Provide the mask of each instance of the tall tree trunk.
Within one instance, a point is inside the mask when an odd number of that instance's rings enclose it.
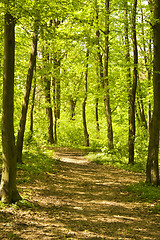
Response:
[[[31,53],[30,58],[29,67],[28,71],[26,84],[24,96],[22,107],[22,109],[19,126],[18,131],[17,141],[16,146],[16,153],[17,161],[20,163],[22,163],[22,156],[23,142],[25,129],[27,113],[28,109],[29,99],[31,88],[33,76],[33,72],[35,65],[36,61],[37,49],[38,36],[37,21],[35,21],[34,28],[33,36]]]
[[[147,127],[147,122],[144,109],[143,99],[140,86],[140,82],[139,81],[139,86],[137,94],[137,101],[140,117],[141,122],[140,120],[141,126],[143,126],[147,131],[148,125]]]
[[[98,82],[97,83],[98,87],[97,88],[97,92],[99,92],[100,84],[103,89],[104,87],[103,70],[102,53],[101,55],[100,46],[100,38],[99,21],[99,7],[97,1],[98,0],[95,0],[95,4],[96,18],[96,37],[97,53],[97,60],[98,64],[97,69]],[[95,119],[96,125],[97,138],[98,140],[99,136],[100,127],[99,129],[99,124],[98,107],[99,99],[96,95],[95,100]]]
[[[154,100],[154,104],[153,115],[151,123],[150,133],[149,140],[148,155],[146,171],[146,182],[151,183],[154,185],[158,186],[159,184],[159,167],[158,163],[159,143],[159,137],[160,117],[160,106],[159,102],[160,90],[160,60],[159,62],[160,56],[160,20],[159,22],[160,16],[160,2],[159,0],[155,0],[154,5],[154,20],[153,24],[154,46],[154,53],[153,74],[153,80]]]
[[[32,139],[33,133],[33,114],[35,103],[36,89],[36,76],[34,79],[33,89],[32,102],[30,117],[30,139]]]
[[[51,80],[49,75],[48,77],[48,69],[46,73],[45,71],[44,78],[44,89],[46,101],[47,105],[46,110],[47,115],[49,124],[48,129],[48,141],[51,145],[52,144],[54,143],[53,130],[53,114],[51,104],[51,93],[50,95],[51,87]],[[47,50],[45,49],[43,54],[44,64],[44,69],[46,68],[45,63],[47,66],[50,62],[50,58],[49,53],[45,52]]]
[[[57,56],[54,60],[55,77],[55,110],[57,119],[60,119],[60,59],[57,58]]]
[[[149,98],[148,103],[148,120],[147,118],[148,126],[148,134],[149,134],[151,122],[151,102],[149,97],[148,100]],[[147,66],[148,78],[148,89],[150,89],[151,85],[151,80],[152,72],[150,68],[148,67]],[[149,57],[150,55],[149,63],[153,62],[152,61],[152,54],[151,39],[149,42]],[[148,96],[150,96],[150,92],[149,91]]]
[[[69,97],[70,107],[70,120],[74,120],[75,113],[75,109],[77,100],[75,98],[75,101],[72,97],[72,96]]]
[[[144,37],[145,36],[144,25],[144,19],[143,8],[141,4],[141,14],[142,30],[142,41],[143,53],[145,65],[147,71],[148,77],[148,89],[150,89],[151,85],[151,67],[152,57],[151,42],[151,38],[149,39],[148,46],[147,46],[149,50],[149,51],[147,54],[146,47],[146,41]],[[145,118],[145,124],[147,127],[147,131],[149,135],[150,124],[151,122],[151,103],[149,97],[147,98],[149,99],[148,102],[148,116],[147,121]],[[148,93],[148,96],[151,94],[149,93]]]
[[[83,122],[84,138],[84,146],[88,147],[89,145],[89,136],[87,128],[86,115],[86,109],[87,93],[87,89],[88,73],[88,62],[89,54],[89,50],[87,50],[86,54],[86,58],[87,64],[86,62],[85,77],[85,94],[84,99],[82,105],[82,110]]]
[[[48,132],[48,141],[51,145],[52,144],[54,143],[53,132],[53,116],[51,104],[50,88],[51,83],[50,78],[49,80],[46,76],[44,79],[45,85],[45,93],[47,104],[46,111],[48,118],[49,123]]]
[[[15,53],[15,20],[11,14],[8,11],[5,15],[4,34],[4,62],[3,85],[3,103],[2,126],[2,162],[3,160],[2,169],[2,174],[0,190],[0,197],[2,202],[7,203],[12,203],[17,201],[21,199],[16,187],[16,167],[17,165],[15,155],[15,148],[14,125],[13,121],[14,107],[14,75]],[[9,0],[8,3],[9,6]]]
[[[144,60],[146,68],[148,75],[148,87],[150,90],[151,84],[151,75],[152,75],[151,71],[151,67],[150,67],[152,60],[152,51],[151,44],[152,46],[151,40],[151,36],[150,38],[148,45],[149,52],[148,54],[148,58],[147,55],[146,46],[146,42],[144,38],[145,34],[144,33],[144,24],[143,9],[141,5],[142,22],[142,34],[143,46],[144,56]],[[151,103],[149,98],[148,103],[148,116],[147,127],[148,125],[147,131],[149,135],[150,126],[151,122]],[[151,31],[150,30],[150,35],[151,35]],[[149,92],[148,95],[150,94]],[[151,11],[152,13],[152,10]]]
[[[60,59],[59,59],[56,57],[54,57],[54,70],[53,85],[53,89],[54,87],[53,92],[54,92],[53,94],[54,110],[54,135],[55,143],[57,143],[57,120],[60,119]]]
[[[138,52],[137,47],[136,28],[136,14],[137,4],[137,0],[134,0],[133,4],[132,13],[132,35],[133,47],[134,61],[133,78],[132,89],[129,101],[129,140],[129,164],[134,164],[134,154],[135,136],[135,99],[137,86],[138,70]]]
[[[127,70],[126,74],[128,89],[128,98],[129,106],[128,111],[129,125],[130,127],[130,106],[131,90],[131,70],[130,53],[129,37],[129,33],[128,26],[129,28],[128,19],[128,2],[129,1],[125,0],[124,5],[124,21],[125,37],[125,48],[126,64],[126,69],[127,67],[126,72]]]
[[[95,118],[96,126],[97,140],[99,137],[100,128],[99,125],[99,121],[98,108],[99,99],[97,97],[95,100]]]
[[[107,119],[108,133],[108,145],[109,149],[112,149],[113,147],[113,134],[112,121],[111,110],[110,103],[109,86],[108,68],[109,56],[109,16],[110,12],[109,7],[109,0],[105,0],[105,44],[104,61],[104,99],[105,111]]]

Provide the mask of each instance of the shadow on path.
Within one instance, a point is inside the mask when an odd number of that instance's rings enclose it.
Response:
[[[125,189],[126,185],[135,182],[141,181],[145,177],[141,174],[133,173],[117,169],[111,166],[103,166],[90,162],[80,154],[63,152],[55,154],[59,160],[56,174],[46,173],[43,181],[37,181],[29,187],[30,191],[31,200],[35,207],[28,209],[23,209],[16,210],[13,214],[12,220],[8,226],[11,232],[14,232],[12,239],[74,239],[127,239],[145,239],[156,240],[160,239],[160,220],[159,215],[154,214],[147,211],[147,203],[134,202],[128,201],[132,197]],[[10,239],[8,238],[0,238],[1,239]]]

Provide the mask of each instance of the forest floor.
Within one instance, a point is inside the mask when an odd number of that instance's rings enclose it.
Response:
[[[35,177],[35,181],[29,184],[24,182],[18,185],[18,189],[22,195],[27,192],[28,200],[20,205],[12,205],[6,208],[0,209],[0,238],[5,240],[10,239],[28,239],[32,240],[55,239],[121,239],[126,240],[135,239],[139,240],[143,239],[160,240],[160,214],[152,212],[153,203],[139,201],[136,194],[127,191],[125,186],[144,180],[144,174],[130,172],[116,168],[110,165],[102,165],[91,162],[85,157],[81,151],[71,151],[63,149],[60,150],[56,149],[53,157],[58,159],[54,167],[53,173],[47,171],[43,175],[43,179]]]

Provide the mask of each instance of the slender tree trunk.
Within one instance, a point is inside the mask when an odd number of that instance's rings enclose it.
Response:
[[[53,132],[53,116],[51,104],[51,100],[50,91],[51,81],[48,77],[44,77],[45,91],[46,100],[47,104],[46,111],[48,118],[49,123],[48,132],[48,141],[51,145],[52,144],[54,143]]]
[[[143,8],[141,4],[141,14],[142,30],[142,44],[144,55],[143,53],[144,59],[144,60],[148,76],[148,89],[150,89],[151,85],[151,69],[152,55],[151,44],[151,40],[150,38],[148,46],[149,50],[149,53],[147,53],[146,48],[146,41],[144,37],[145,36],[144,25],[144,19]],[[148,102],[148,116],[147,121],[145,117],[145,121],[144,123],[146,127],[147,125],[147,131],[149,135],[150,124],[151,122],[151,103],[149,99]],[[149,95],[151,93],[148,93],[148,97]],[[144,109],[143,106],[142,109]],[[141,98],[142,100],[142,97]],[[143,118],[144,120],[144,117]]]
[[[149,99],[148,102],[148,120],[147,118],[148,126],[148,134],[149,134],[151,122],[151,102],[149,97],[148,98]],[[152,72],[150,68],[148,67],[147,66],[148,78],[148,89],[150,89],[151,85],[151,80]],[[149,62],[151,65],[152,59],[152,54],[151,39],[149,42],[149,55],[150,57]],[[147,96],[150,96],[150,92],[148,90],[148,94],[149,95]]]
[[[154,185],[158,186],[159,184],[159,167],[158,163],[159,143],[159,137],[160,117],[160,106],[159,102],[160,90],[160,60],[159,62],[160,56],[160,20],[159,22],[160,16],[160,2],[159,0],[155,0],[154,5],[154,17],[153,30],[154,38],[153,36],[154,42],[154,53],[153,74],[153,79],[154,99],[154,104],[153,115],[151,123],[150,134],[149,140],[148,155],[146,171],[146,182],[151,183]]]
[[[74,120],[75,113],[75,109],[77,100],[74,100],[71,95],[69,99],[70,105],[70,120]]]
[[[97,59],[98,63],[97,70],[98,81],[97,86],[98,84],[97,91],[98,92],[99,92],[100,84],[103,89],[104,87],[103,70],[102,53],[101,55],[100,46],[100,38],[99,21],[99,7],[97,1],[98,0],[95,0],[95,4],[96,18],[96,29],[97,27],[96,33],[96,37],[97,53]],[[95,120],[96,124],[97,140],[99,137],[99,133],[100,129],[99,124],[98,107],[99,99],[96,95],[95,102]]]
[[[2,202],[7,203],[13,203],[21,199],[16,187],[16,167],[17,165],[15,155],[15,148],[14,125],[13,121],[14,107],[14,75],[15,53],[15,20],[11,14],[8,11],[5,15],[4,34],[4,62],[3,85],[3,103],[2,126],[2,162],[3,160],[2,169],[2,174],[0,190],[0,197]],[[9,6],[9,0],[8,3]]]
[[[35,103],[36,88],[36,76],[34,79],[33,89],[32,102],[30,117],[30,133],[31,131],[30,135],[30,139],[32,139],[33,133],[33,114]]]
[[[109,10],[109,0],[105,0],[105,44],[104,61],[104,89],[105,93],[104,94],[104,99],[105,111],[107,119],[108,133],[108,145],[109,149],[112,149],[113,147],[113,134],[112,121],[111,110],[110,103],[109,86],[108,68],[109,56]]]
[[[57,56],[54,60],[55,77],[55,110],[57,119],[60,119],[60,59],[57,58]]]
[[[45,72],[43,80],[44,84],[44,88],[46,103],[47,104],[46,111],[48,119],[49,124],[48,129],[48,141],[51,145],[52,144],[54,143],[53,130],[53,114],[51,104],[51,93],[50,95],[51,87],[51,80],[49,75],[48,77],[48,72],[49,71]],[[49,53],[45,52],[46,51],[45,49],[43,54],[44,64],[44,69],[46,68],[45,63],[47,66],[50,62],[50,58]]]
[[[129,164],[134,164],[134,156],[135,130],[135,101],[137,85],[138,71],[138,52],[137,47],[136,28],[136,14],[137,4],[137,0],[134,0],[133,4],[132,15],[132,37],[133,45],[134,63],[133,78],[132,89],[129,101],[129,107],[130,105],[129,112]]]
[[[85,94],[84,99],[82,105],[82,110],[83,122],[84,138],[84,146],[88,147],[89,145],[89,136],[87,128],[86,115],[86,109],[87,93],[87,89],[88,73],[88,62],[89,54],[89,50],[87,50],[86,57],[87,65],[86,63],[85,78]]]
[[[95,116],[96,128],[97,136],[97,140],[99,138],[99,134],[100,130],[99,126],[99,122],[98,109],[98,104],[99,100],[97,97],[95,100]]]
[[[125,32],[125,50],[126,62],[126,66],[127,70],[126,68],[127,73],[126,74],[128,89],[128,98],[129,106],[128,111],[129,125],[130,127],[130,107],[131,91],[131,70],[130,53],[129,36],[128,25],[129,27],[128,20],[128,1],[126,0],[124,3],[124,20],[125,28],[124,26]],[[128,144],[129,146],[129,141]]]
[[[23,142],[25,129],[27,113],[28,109],[29,99],[31,88],[33,76],[33,72],[35,65],[36,61],[37,49],[37,44],[38,40],[37,33],[37,20],[35,23],[33,37],[31,53],[30,58],[29,67],[28,71],[26,84],[24,96],[22,107],[22,109],[19,126],[18,131],[17,141],[16,148],[17,161],[20,163],[22,163],[22,156]]]
[[[144,108],[143,99],[140,86],[140,82],[139,85],[138,91],[139,90],[137,93],[137,101],[140,117],[141,121],[140,121],[142,126],[147,130],[148,126],[147,125],[147,121],[145,115]]]
[[[57,120],[60,119],[60,59],[59,59],[56,57],[54,57],[54,69],[53,86],[53,95],[54,111],[54,138],[56,144],[57,142]]]

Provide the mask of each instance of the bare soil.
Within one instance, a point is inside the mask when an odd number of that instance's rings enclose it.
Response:
[[[29,205],[19,207],[11,206],[8,208],[0,210],[0,239],[28,239],[32,240],[55,239],[121,239],[126,240],[135,239],[160,240],[160,215],[150,211],[154,203],[141,202],[137,200],[137,196],[126,191],[126,186],[131,183],[138,182],[144,179],[144,175],[139,173],[133,173],[118,169],[109,165],[99,165],[88,160],[81,151],[70,151],[66,149],[61,149],[61,151],[57,150],[54,157],[58,158],[57,169],[52,173],[45,173],[43,179],[36,180],[30,185],[25,183],[18,187],[22,193],[28,191],[29,199]]]

